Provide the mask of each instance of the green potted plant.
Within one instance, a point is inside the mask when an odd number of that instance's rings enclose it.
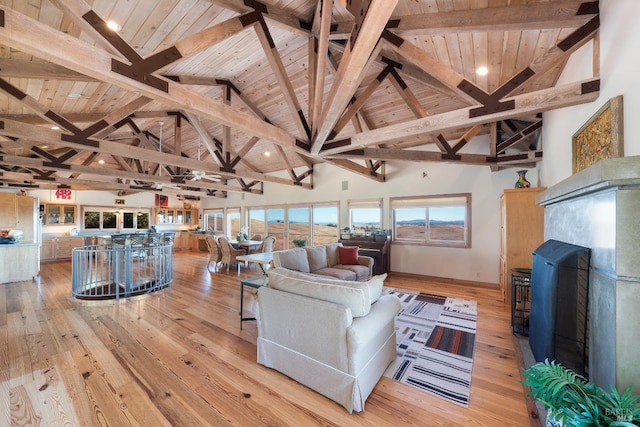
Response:
[[[306,239],[293,239],[292,242],[295,246],[300,247],[305,247],[306,245]]]
[[[581,427],[602,426],[627,427],[640,426],[640,403],[638,403],[638,396],[634,396],[630,387],[621,394],[612,385],[610,392],[588,381],[580,375],[553,361],[546,360],[523,370],[524,384],[531,389],[530,396],[544,404],[548,411],[547,426],[576,426]]]

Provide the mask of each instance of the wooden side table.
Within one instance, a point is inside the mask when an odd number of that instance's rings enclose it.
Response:
[[[244,292],[244,287],[247,286],[257,289],[264,286],[268,286],[268,279],[267,275],[263,275],[254,277],[241,280],[240,285],[241,285],[240,294],[240,328],[242,331],[242,322],[246,320],[255,320],[255,317],[244,317],[243,314],[244,304],[243,306]]]

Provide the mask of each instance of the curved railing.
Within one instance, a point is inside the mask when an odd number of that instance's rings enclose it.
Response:
[[[100,300],[134,296],[153,292],[171,285],[173,278],[172,272],[173,244],[170,240],[165,242],[136,244],[107,244],[91,245],[74,248],[72,252],[72,294],[75,298]]]

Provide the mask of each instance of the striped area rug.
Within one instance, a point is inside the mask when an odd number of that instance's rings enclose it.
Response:
[[[395,325],[397,336],[397,356],[395,361],[389,366],[384,375],[388,377],[433,394],[465,407],[469,405],[471,375],[475,340],[477,316],[477,301],[418,293],[385,287],[383,292],[394,294],[401,299],[402,309],[396,319]]]

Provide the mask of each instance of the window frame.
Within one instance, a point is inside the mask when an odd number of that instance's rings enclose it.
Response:
[[[244,225],[242,217],[242,209],[239,207],[229,207],[225,209],[225,228],[226,226],[225,234],[233,241],[236,237],[236,236],[241,230]],[[237,228],[235,228],[233,222],[235,218],[236,214],[238,223]]]
[[[315,240],[316,236],[314,230],[315,222],[314,209],[320,207],[334,207],[336,210],[336,225],[335,242],[339,241],[339,231],[337,218],[340,218],[340,203],[336,201],[334,202],[302,203],[297,204],[257,206],[249,206],[245,207],[245,223],[249,224],[249,234],[276,235],[278,243],[278,249],[285,249],[294,247],[291,242],[292,238],[290,233],[289,214],[289,209],[304,208],[309,209],[309,225],[310,229],[306,244],[308,246],[316,244]],[[269,230],[269,215],[270,211],[273,216],[276,212],[274,211],[282,211],[283,217],[283,233],[275,233]],[[252,211],[260,211],[264,212],[264,229],[259,229],[251,226],[251,216]],[[321,240],[331,240],[329,236]],[[321,226],[324,224],[317,224]]]
[[[203,215],[203,227],[207,232],[215,234],[225,234],[226,217],[224,208],[215,208],[213,209],[208,209],[204,210]],[[210,215],[213,219],[214,226],[212,227],[209,226],[209,219]],[[218,224],[221,227],[218,230]]]
[[[471,193],[455,193],[453,194],[447,194],[429,195],[405,197],[394,197],[390,198],[390,208],[393,243],[400,244],[460,248],[472,248],[472,207],[472,197]],[[464,207],[464,240],[449,240],[433,239],[429,236],[431,229],[429,214],[429,208],[439,208],[442,207]],[[396,219],[396,210],[401,208],[414,208],[418,209],[423,208],[426,210],[425,219],[425,228],[424,239],[403,238],[398,238]],[[445,203],[446,199],[453,199],[451,204]],[[462,199],[457,201],[455,199]]]
[[[129,208],[127,209],[102,206],[90,206],[81,206],[81,216],[78,220],[79,228],[84,231],[111,232],[133,232],[148,229],[151,216],[151,209],[145,208]],[[86,214],[91,212],[97,213],[99,226],[90,228],[86,228]],[[147,227],[143,228],[139,228],[138,220],[139,214],[147,216]],[[115,219],[115,227],[105,227],[105,214]],[[124,227],[124,214],[130,214],[132,218],[133,227]]]
[[[356,209],[378,209],[379,213],[379,227],[373,227],[369,229],[369,233],[374,230],[383,230],[383,199],[368,199],[364,200],[350,200],[347,202],[349,227],[352,231],[354,236],[364,236],[368,235],[365,228],[362,233],[358,233],[354,225],[353,216],[353,211]]]

